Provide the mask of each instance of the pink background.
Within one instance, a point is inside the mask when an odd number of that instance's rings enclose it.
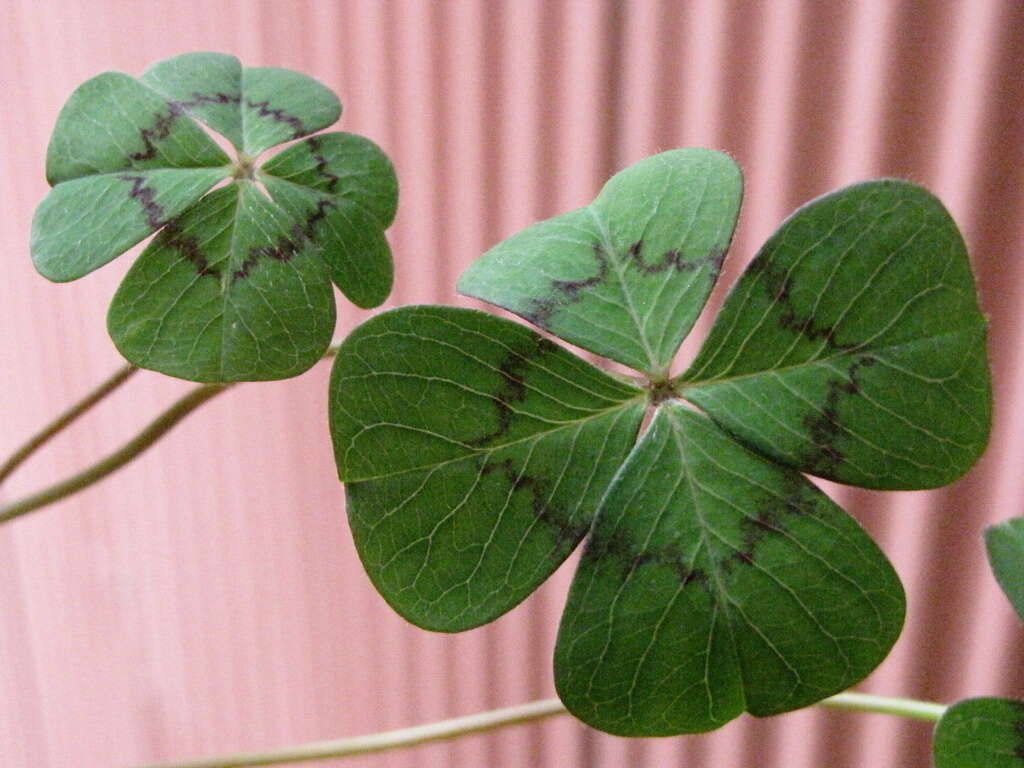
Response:
[[[488,246],[540,218],[587,203],[611,172],[655,151],[691,144],[726,149],[744,166],[748,187],[738,235],[714,302],[777,223],[798,204],[843,183],[895,175],[926,184],[943,199],[966,234],[991,322],[997,420],[990,450],[963,482],[935,493],[881,494],[829,487],[880,541],[905,582],[909,604],[907,627],[892,655],[861,689],[945,701],[980,693],[1024,696],[1024,632],[985,566],[980,533],[985,524],[1024,513],[1024,263],[1024,4],[1013,0],[806,2],[397,1],[305,2],[4,0],[0,7],[0,242],[5,265],[0,294],[0,456],[121,364],[105,332],[105,309],[131,258],[124,258],[78,282],[56,287],[34,273],[27,248],[31,211],[44,194],[43,153],[58,110],[76,84],[108,68],[138,74],[151,62],[188,50],[227,50],[251,65],[280,65],[311,73],[338,91],[346,108],[338,128],[370,135],[394,158],[403,190],[398,218],[390,233],[399,272],[389,307],[418,301],[475,305],[452,294],[457,273]],[[552,695],[550,656],[571,563],[521,607],[489,627],[452,637],[409,627],[373,592],[352,549],[325,424],[327,363],[294,381],[239,387],[209,404],[128,468],[69,500],[0,528],[0,765],[16,768],[91,768],[265,747],[399,727]],[[605,737],[567,718],[349,763],[367,766],[757,766],[786,768],[927,765],[929,726],[880,716],[811,710],[761,721],[743,717],[714,735],[650,741]],[[0,488],[3,502],[47,484],[120,444],[189,385],[144,371]],[[370,315],[341,303],[338,338]]]

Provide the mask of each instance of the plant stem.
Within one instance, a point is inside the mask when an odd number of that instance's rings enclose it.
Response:
[[[231,386],[230,384],[210,384],[198,386],[176,402],[120,448],[84,470],[66,479],[17,501],[0,507],[0,523],[4,523],[78,492],[107,476],[140,455],[182,419],[205,402]]]
[[[0,507],[0,524],[4,523],[74,494],[95,483],[136,458],[191,412],[210,399],[233,386],[233,382],[222,384],[205,384],[196,387],[169,407],[135,436],[114,452],[73,476],[19,500]],[[55,433],[104,395],[118,386],[120,382],[111,385],[119,375],[114,375],[92,393],[101,393],[97,399],[87,403],[87,398],[56,420],[25,445],[27,446],[47,432]],[[332,344],[321,359],[327,359],[336,355],[339,344]],[[28,453],[51,436],[46,434]],[[19,455],[15,454],[4,466],[10,465]],[[63,424],[59,422],[72,413],[70,420]],[[121,371],[125,378],[131,374]],[[24,461],[24,456],[13,464]]]
[[[188,761],[153,764],[138,768],[243,768],[346,757],[403,748],[540,720],[568,712],[558,699],[547,699],[433,723],[363,736],[316,742],[263,752],[238,753]],[[935,703],[850,692],[845,692],[819,702],[822,706],[853,711],[881,713],[931,721],[939,720],[946,707]]]
[[[240,753],[189,761],[154,764],[140,768],[241,768],[245,766],[260,766],[344,757],[387,751],[487,731],[518,724],[531,722],[566,713],[564,705],[557,699],[553,698],[417,726],[362,736],[311,743],[264,752]]]
[[[946,711],[947,705],[911,699],[881,696],[848,691],[823,700],[820,705],[825,707],[853,711],[894,715],[914,719],[937,722]]]
[[[119,387],[139,370],[135,365],[127,364],[121,368],[80,400],[58,416],[16,450],[0,467],[0,484],[21,464],[54,436],[67,427],[95,405]]]

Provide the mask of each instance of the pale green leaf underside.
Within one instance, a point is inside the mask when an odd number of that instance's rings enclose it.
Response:
[[[696,361],[678,383],[683,394],[732,434],[771,458],[810,473],[862,487],[894,489],[937,487],[955,480],[972,465],[986,445],[990,426],[990,382],[985,348],[986,322],[978,307],[973,277],[959,230],[940,203],[925,190],[907,182],[886,180],[854,185],[818,199],[798,210],[769,240],[730,293]]]
[[[342,106],[332,91],[314,79],[295,71],[270,67],[244,68],[236,57],[215,53],[188,53],[157,63],[145,72],[139,79],[177,107],[189,113],[229,139],[239,150],[252,157],[277,144],[307,136],[338,121]]]
[[[990,565],[998,582],[1019,616],[1024,620],[1024,518],[1016,518],[987,528],[985,532],[985,542]]]
[[[336,310],[327,270],[313,242],[319,221],[317,207],[297,228],[294,219],[266,198],[250,181],[218,189],[161,232],[139,257],[115,294],[108,316],[108,331],[123,356],[143,367],[195,381],[263,380],[285,378],[299,374],[318,361],[332,338]]]
[[[408,307],[377,316],[356,329],[341,346],[331,378],[330,419],[336,459],[347,490],[349,521],[362,562],[378,590],[400,614],[422,627],[446,631],[462,630],[490,621],[519,603],[562,562],[585,534],[601,496],[635,440],[644,408],[641,391],[614,379],[524,327],[479,312],[443,307]]]
[[[935,768],[1024,768],[1024,702],[1010,699],[992,698],[976,698],[961,701],[950,707],[940,720],[935,730],[933,750]]]
[[[457,286],[460,292],[499,305],[570,342],[639,370],[662,376],[700,312],[719,273],[736,222],[742,194],[742,176],[729,156],[706,149],[679,149],[646,158],[612,177],[591,205],[532,226],[491,249],[465,271]]]
[[[577,717],[604,731],[628,736],[655,736],[716,729],[744,711],[767,716],[809,705],[858,682],[881,662],[899,634],[904,616],[903,588],[888,561],[862,529],[820,491],[794,471],[781,468],[744,449],[705,418],[675,403],[662,404],[654,420],[614,481],[600,507],[562,619],[555,656],[556,682],[560,697]]]

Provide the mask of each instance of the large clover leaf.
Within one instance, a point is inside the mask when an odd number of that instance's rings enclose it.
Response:
[[[276,379],[297,375],[319,360],[331,339],[335,318],[332,280],[357,306],[375,307],[389,295],[392,278],[391,254],[384,233],[396,214],[397,184],[390,162],[376,146],[362,137],[341,133],[309,135],[337,121],[342,107],[330,89],[300,73],[274,68],[245,68],[232,56],[210,53],[185,54],[154,65],[138,79],[116,72],[103,73],[78,87],[60,113],[47,154],[47,178],[54,187],[38,208],[33,222],[32,253],[38,272],[55,281],[74,280],[98,268],[152,234],[160,232],[131,268],[109,308],[108,329],[118,349],[133,363],[187,379],[209,381]],[[238,152],[233,161],[193,118],[226,137]],[[273,146],[309,136],[256,168],[256,156]],[[227,179],[225,189],[209,190]]]
[[[956,226],[929,192],[906,182],[878,181],[846,188],[800,208],[765,245],[733,290],[693,366],[676,380],[666,377],[671,357],[706,301],[734,225],[740,192],[739,173],[729,157],[705,150],[675,150],[642,161],[612,178],[591,206],[531,227],[488,252],[465,273],[459,288],[509,309],[576,344],[633,366],[644,375],[629,383],[609,376],[525,327],[475,311],[427,307],[397,309],[365,323],[342,344],[331,383],[331,428],[356,546],[376,587],[403,616],[424,627],[452,632],[484,623],[517,604],[587,537],[560,629],[555,655],[556,686],[564,702],[580,719],[611,733],[650,736],[710,730],[745,712],[766,716],[806,706],[857,683],[885,657],[903,625],[904,592],[889,562],[859,526],[800,473],[805,472],[868,487],[928,487],[950,481],[969,469],[986,443],[991,412],[984,329],[965,250]],[[637,440],[644,409],[651,423]]]

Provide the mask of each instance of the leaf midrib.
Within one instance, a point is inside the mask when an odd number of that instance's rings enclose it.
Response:
[[[367,476],[342,476],[342,482],[362,482],[382,479],[425,470],[433,470],[475,456],[488,456],[499,451],[547,437],[566,429],[573,428],[643,402],[647,393],[639,392],[634,396],[607,408],[592,412],[585,417],[559,423],[558,425],[509,442],[477,449],[471,449],[464,454],[444,461],[420,465],[396,471]],[[377,423],[366,426],[350,438],[346,453],[350,450],[355,439],[369,428],[378,428],[384,426],[397,429],[410,429],[406,425]],[[416,430],[435,435],[427,430]]]

